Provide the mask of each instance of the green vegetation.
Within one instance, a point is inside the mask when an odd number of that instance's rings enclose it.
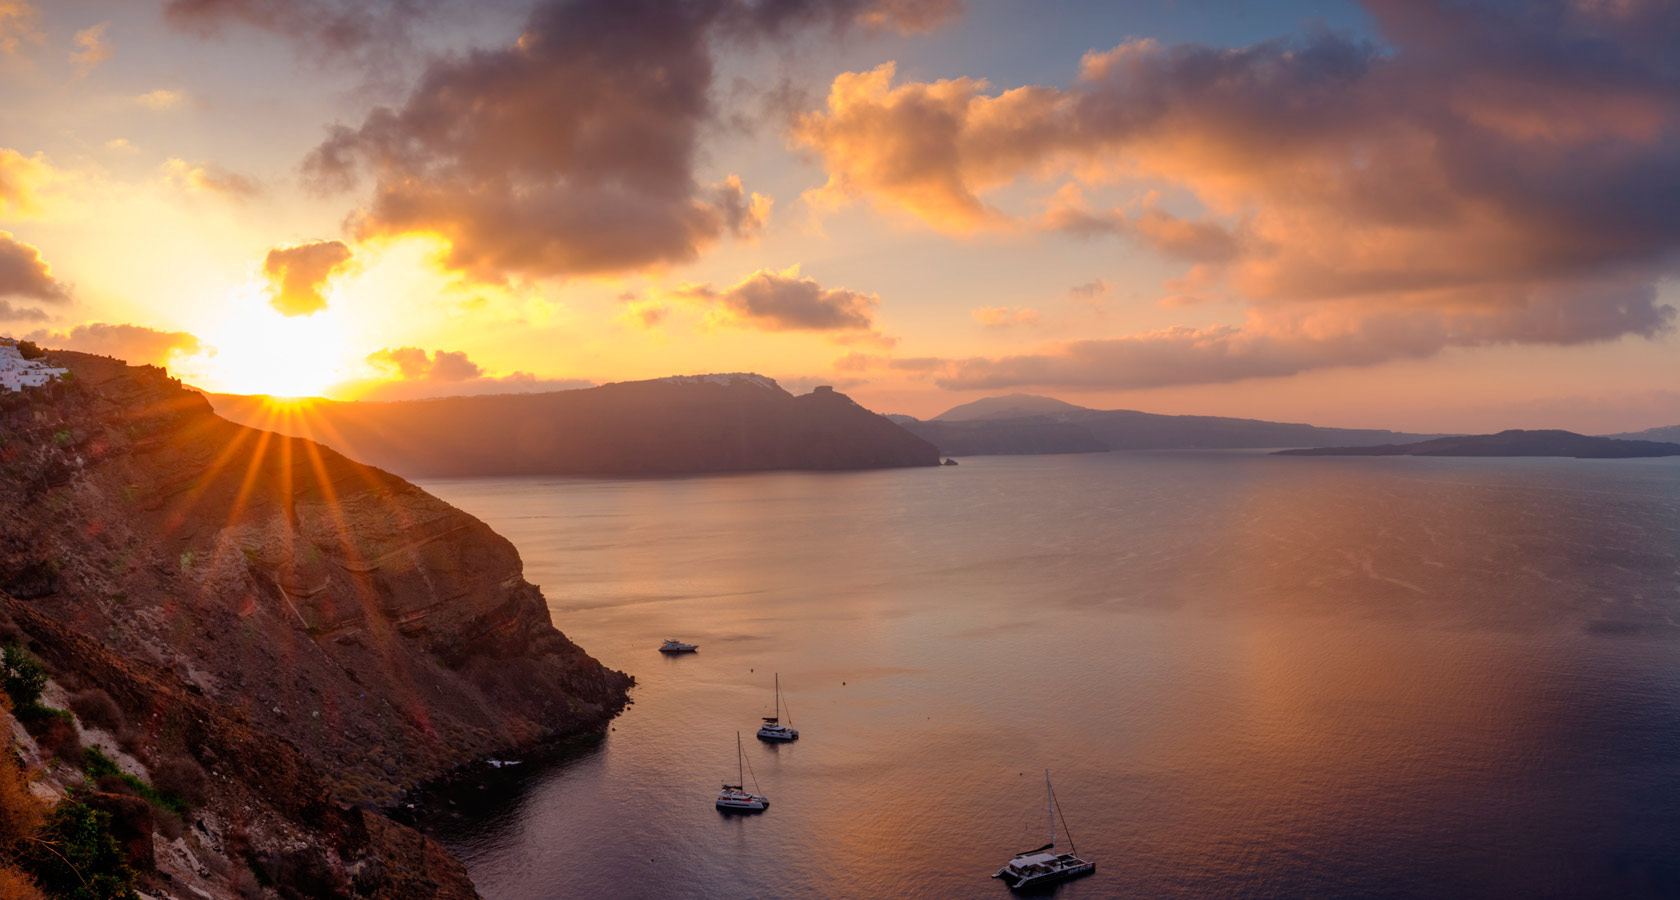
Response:
[[[99,779],[110,775],[120,780],[136,795],[156,806],[179,815],[185,813],[191,806],[180,794],[162,791],[136,776],[123,772],[116,763],[97,748],[89,747],[84,752],[82,768],[90,779]]]
[[[48,896],[70,900],[134,900],[135,875],[113,835],[111,815],[72,798],[59,803],[48,816],[45,827],[37,838],[25,842],[19,861]]]
[[[36,360],[45,356],[45,351],[34,342],[25,340],[17,343],[16,348],[20,356],[26,360]]]
[[[38,701],[48,681],[48,675],[40,661],[16,642],[8,642],[0,646],[0,679],[14,709],[21,720],[27,718],[29,714],[41,708]]]

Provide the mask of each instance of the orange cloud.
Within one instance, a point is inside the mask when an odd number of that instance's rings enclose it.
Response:
[[[575,379],[545,379],[522,371],[502,376],[490,376],[462,351],[426,350],[414,347],[384,348],[367,356],[366,361],[383,372],[386,377],[350,385],[350,392],[366,400],[402,400],[444,396],[459,396],[506,393],[525,393],[573,389],[592,386],[592,382]]]
[[[972,318],[980,324],[990,327],[1006,327],[1028,325],[1036,325],[1039,320],[1038,310],[1022,307],[982,307],[971,311]]]
[[[347,269],[354,255],[344,242],[333,239],[271,249],[265,258],[264,273],[270,282],[270,305],[284,316],[312,315],[328,307],[323,291],[329,278]]]
[[[1119,383],[1138,384],[1129,362],[1158,353],[1200,360],[1194,367],[1161,366],[1179,379],[1248,377],[1309,366],[1344,364],[1488,343],[1569,343],[1661,334],[1672,326],[1674,310],[1658,302],[1655,287],[1680,261],[1680,207],[1652,202],[1680,169],[1680,115],[1664,41],[1680,38],[1680,24],[1657,3],[1521,5],[1370,0],[1383,47],[1320,31],[1235,49],[1135,40],[1084,56],[1075,79],[1064,87],[1025,86],[999,92],[977,79],[897,83],[892,65],[835,78],[825,108],[799,118],[790,139],[819,158],[828,175],[816,201],[864,200],[949,233],[1047,229],[1088,236],[1117,235],[1194,266],[1169,288],[1178,294],[1228,293],[1251,308],[1250,320],[1233,334],[1171,331],[1061,347],[1028,359],[974,365],[999,377],[1089,380],[1105,370]],[[1169,211],[1147,190],[1119,208],[1091,208],[1079,188],[1097,182],[1172,187],[1192,199]],[[1060,182],[1037,198],[1040,216],[997,206],[999,188]]]
[[[115,357],[133,364],[165,365],[179,355],[191,355],[207,350],[196,336],[189,333],[164,331],[131,324],[85,323],[64,331],[53,332],[42,330],[27,334],[26,338],[46,346]]]
[[[150,109],[160,111],[169,109],[179,105],[184,98],[180,92],[164,89],[157,89],[134,97],[135,102]]]
[[[254,198],[262,192],[261,186],[250,177],[229,171],[214,163],[193,165],[177,158],[171,158],[164,163],[162,170],[171,183],[191,193],[212,194],[242,200]]]
[[[103,22],[76,32],[74,36],[74,43],[77,49],[70,56],[70,61],[76,65],[78,78],[84,76],[100,63],[109,58],[113,50],[105,35],[110,22]]]
[[[800,277],[798,265],[781,271],[760,270],[733,286],[719,290],[708,284],[683,286],[673,296],[712,305],[715,320],[732,325],[770,331],[872,331],[875,325],[874,312],[879,304],[878,296],[842,289],[824,288],[813,279]]]
[[[54,277],[49,266],[42,258],[37,248],[17,240],[10,232],[0,231],[0,298],[19,298],[48,303],[61,304],[70,301],[69,288]],[[44,314],[37,310],[6,306],[12,318],[43,318]]]
[[[24,0],[0,0],[0,53],[9,55],[15,54],[23,43],[40,43],[42,36],[38,29],[38,11],[29,3]]]
[[[0,147],[0,214],[9,217],[20,217],[37,213],[40,208],[40,192],[60,175],[41,155],[27,157],[14,150]]]

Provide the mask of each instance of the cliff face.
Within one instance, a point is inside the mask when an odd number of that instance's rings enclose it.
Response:
[[[934,446],[836,392],[821,390],[797,398],[761,376],[731,375],[620,383],[590,389],[538,394],[482,396],[399,402],[311,402],[279,416],[264,398],[211,395],[218,411],[236,421],[319,440],[353,458],[412,477],[490,475],[646,475],[794,469],[823,470],[937,465],[939,456]]]
[[[235,425],[213,414],[207,401],[155,369],[61,351],[51,358],[74,373],[71,382],[0,397],[0,593],[30,637],[65,648],[48,661],[68,671],[103,666],[148,696],[205,704],[202,716],[218,734],[246,734],[234,757],[267,745],[283,760],[256,767],[285,773],[254,793],[285,808],[292,792],[322,805],[389,803],[404,789],[479,757],[553,737],[596,729],[622,707],[629,678],[606,669],[553,627],[541,592],[524,580],[515,548],[482,523],[397,478],[313,443]],[[401,841],[421,839],[382,819],[369,826],[357,812],[349,830]],[[297,820],[301,808],[280,809],[282,819]]]

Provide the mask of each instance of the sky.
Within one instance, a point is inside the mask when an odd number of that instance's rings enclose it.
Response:
[[[912,0],[0,0],[0,334],[157,365],[205,390],[379,399],[554,389],[699,372],[759,371],[798,393],[829,383],[873,410],[926,417],[982,396],[1034,392],[1087,406],[1428,431],[1553,427],[1604,433],[1680,423],[1675,271],[1680,224],[1680,8],[1655,0],[1368,0],[1361,2]]]

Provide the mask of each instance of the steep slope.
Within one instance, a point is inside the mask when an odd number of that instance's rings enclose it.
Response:
[[[1452,457],[1567,457],[1589,459],[1611,459],[1680,456],[1680,444],[1586,436],[1562,430],[1508,430],[1496,434],[1451,437],[1406,444],[1390,444],[1366,447],[1330,447],[1279,451],[1278,455],[1319,456],[1393,456],[1398,455]]]
[[[0,396],[0,587],[7,610],[29,636],[55,650],[48,661],[118,695],[127,690],[135,710],[197,704],[193,727],[216,758],[205,766],[243,766],[234,781],[275,770],[279,782],[250,782],[251,791],[281,819],[317,831],[337,804],[389,804],[401,791],[485,755],[597,729],[625,703],[628,677],[606,669],[554,628],[541,592],[523,579],[517,551],[487,526],[400,479],[310,442],[246,428],[217,417],[203,398],[155,368],[58,351],[50,359],[71,371],[70,381]],[[360,825],[431,854],[419,837],[382,820]],[[214,746],[242,735],[225,753]]]
[[[229,418],[294,435],[313,437],[358,460],[412,477],[483,475],[645,475],[791,469],[855,469],[935,465],[939,461],[935,448],[886,419],[825,388],[797,398],[762,376],[734,374],[619,383],[588,389],[538,394],[477,396],[401,402],[309,402],[278,414],[266,398],[208,395],[219,411]]]
[[[1091,410],[1043,397],[1013,395],[966,403],[928,421],[900,421],[901,426],[937,446],[947,456],[1101,452],[1111,450],[1173,449],[1227,449],[1311,446],[1354,446],[1436,437],[1379,430],[1326,428],[1308,425],[1222,417],[1160,415],[1127,410]],[[1020,409],[1036,409],[1051,411],[1019,416]]]

